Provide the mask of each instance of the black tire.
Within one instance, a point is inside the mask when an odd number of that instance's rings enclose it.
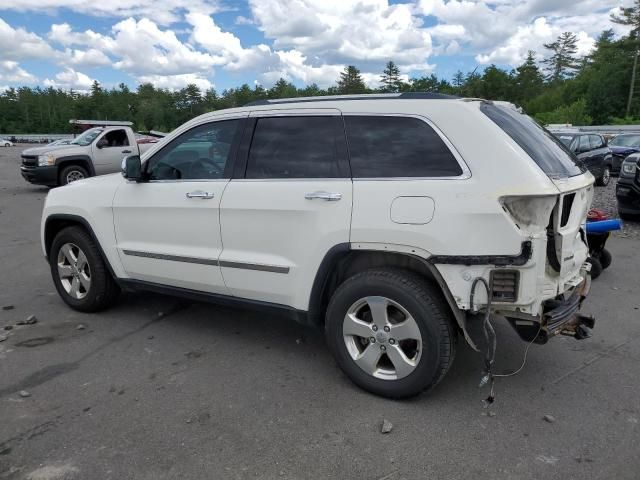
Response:
[[[325,333],[328,345],[339,366],[354,383],[371,393],[390,398],[407,398],[433,388],[442,379],[449,369],[455,357],[457,338],[457,332],[448,306],[437,289],[419,276],[407,271],[390,269],[364,271],[351,277],[339,286],[331,298],[326,315]],[[393,379],[380,379],[365,371],[356,364],[348,350],[343,333],[343,322],[348,309],[361,299],[373,296],[385,297],[402,306],[416,321],[422,338],[422,347],[419,359],[413,370],[405,378]]]
[[[55,237],[52,243],[49,256],[49,263],[54,284],[63,301],[76,310],[84,312],[94,312],[105,309],[116,302],[120,289],[112,277],[96,244],[90,235],[82,227],[72,226],[63,229]],[[65,288],[59,272],[58,261],[62,247],[68,244],[73,244],[85,253],[90,274],[90,285],[83,298],[74,298]]]
[[[606,249],[602,249],[599,256],[599,261],[602,267],[602,269],[606,269],[611,265],[612,261],[612,256],[610,252]]]
[[[599,277],[603,270],[603,268],[599,260],[593,257],[588,257],[587,262],[591,263],[592,266],[591,271],[591,279],[595,279]]]
[[[596,179],[596,185],[601,186],[606,186],[609,184],[611,175],[611,170],[610,166],[606,165],[603,169],[603,173],[600,177]]]
[[[68,165],[61,169],[58,180],[59,185],[67,185],[70,181],[70,177],[75,176],[77,180],[89,177],[89,173],[84,167],[77,165]]]

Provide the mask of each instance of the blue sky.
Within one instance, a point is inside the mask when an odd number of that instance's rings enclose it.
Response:
[[[140,82],[151,82],[160,87],[175,89],[194,82],[203,89],[214,87],[219,91],[245,83],[270,86],[281,76],[298,85],[316,83],[323,87],[331,86],[345,65],[357,65],[369,85],[376,86],[382,68],[388,60],[396,61],[406,79],[435,73],[449,80],[457,70],[468,71],[494,64],[507,68],[516,67],[531,48],[542,60],[544,45],[566,30],[578,34],[579,55],[587,54],[602,29],[613,28],[618,36],[626,33],[623,27],[611,24],[608,15],[631,1],[598,0],[418,0],[412,1],[356,0],[113,0],[103,3],[86,0],[0,0],[0,89],[18,85],[49,86],[84,91],[96,80],[107,88],[123,83],[135,88]]]

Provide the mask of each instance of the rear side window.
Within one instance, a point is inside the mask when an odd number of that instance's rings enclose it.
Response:
[[[587,135],[583,135],[580,137],[579,148],[579,152],[588,152],[592,148],[589,141],[589,137]]]
[[[348,177],[348,173],[341,168],[344,163],[345,152],[344,139],[340,117],[335,116],[282,117],[261,118],[257,120],[247,162],[246,178],[262,179],[273,178],[333,178]]]
[[[526,115],[522,114],[511,108],[484,102],[479,109],[486,115],[516,142],[550,178],[564,178],[579,175],[585,171],[577,162],[576,157],[558,140],[550,133],[537,124],[533,119]]]
[[[408,177],[448,177],[461,175],[463,171],[453,154],[437,133],[425,122],[417,118],[385,116],[344,116],[353,178]]]
[[[604,143],[602,139],[599,135],[590,135],[591,145],[591,149],[596,149],[604,147]]]

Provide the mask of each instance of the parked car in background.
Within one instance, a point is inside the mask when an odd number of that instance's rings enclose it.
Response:
[[[609,140],[608,145],[613,155],[612,168],[612,173],[619,173],[624,159],[632,153],[640,152],[640,134],[620,134]]]
[[[47,145],[47,146],[51,146],[68,145],[73,141],[73,138],[70,138],[66,139],[62,139],[56,140],[48,144]]]
[[[270,100],[202,115],[179,127],[141,157],[132,154],[123,160],[123,173],[79,181],[48,193],[43,212],[41,240],[57,292],[71,308],[89,313],[113,305],[121,288],[151,290],[221,303],[237,303],[279,312],[307,324],[322,326],[337,363],[356,384],[377,394],[395,398],[411,396],[435,386],[445,375],[454,359],[458,335],[479,351],[466,322],[478,323],[477,311],[505,316],[524,341],[542,343],[560,333],[583,339],[595,320],[577,313],[590,288],[588,249],[581,231],[594,193],[593,176],[550,134],[509,104],[423,93]]]
[[[8,140],[0,138],[0,146],[5,147],[10,147],[14,146],[14,143]]]
[[[627,218],[631,216],[640,215],[640,151],[629,155],[623,161],[616,187],[616,196],[618,207],[618,212],[621,218]]]
[[[97,175],[112,173],[119,171],[122,159],[128,155],[140,155],[154,145],[153,143],[137,144],[136,135],[129,126],[106,126],[91,128],[72,140],[69,145],[60,145],[31,148],[22,152],[22,160],[21,173],[24,179],[30,183],[51,186],[65,185],[74,181]]]
[[[593,174],[596,179],[596,185],[605,186],[609,184],[612,167],[612,153],[602,136],[598,134],[586,133],[572,133],[562,132],[554,134],[567,148],[573,152],[589,171]]]

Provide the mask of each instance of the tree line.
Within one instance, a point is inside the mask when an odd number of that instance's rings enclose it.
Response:
[[[635,0],[635,6],[623,9],[620,15],[612,15],[611,21],[632,27],[629,34],[616,40],[612,29],[602,31],[591,54],[581,58],[577,57],[577,36],[571,32],[562,33],[554,42],[545,44],[544,59],[538,63],[536,52],[530,51],[523,63],[510,71],[491,64],[482,71],[456,72],[452,79],[441,78],[434,74],[403,80],[398,66],[390,60],[381,74],[379,89],[367,88],[358,67],[351,65],[344,68],[334,86],[324,89],[312,84],[301,88],[284,79],[278,80],[273,87],[266,89],[260,85],[250,86],[246,84],[218,92],[214,89],[202,91],[194,84],[176,91],[158,88],[149,83],[142,84],[134,91],[123,83],[117,88],[105,89],[96,81],[87,94],[52,88],[29,87],[9,88],[0,95],[0,133],[61,133],[70,131],[69,119],[131,120],[138,130],[152,130],[169,131],[190,119],[202,113],[243,105],[256,100],[293,97],[384,92],[434,92],[470,97],[510,101],[520,106],[541,123],[570,123],[575,125],[640,123],[640,101],[635,92],[640,44],[640,0]]]

